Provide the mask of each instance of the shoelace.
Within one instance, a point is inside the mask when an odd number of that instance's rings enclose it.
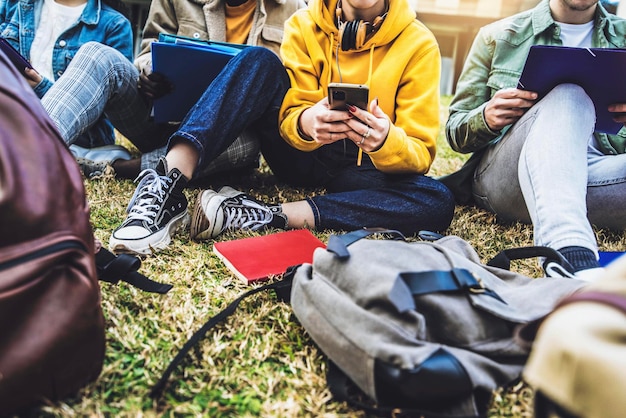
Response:
[[[133,220],[146,221],[151,224],[153,223],[160,205],[155,203],[162,203],[165,195],[172,181],[168,176],[160,176],[152,169],[146,169],[137,177],[141,179],[127,208],[127,221]]]
[[[224,206],[224,210],[226,217],[224,224],[224,229],[235,228],[256,230],[271,222],[272,216],[270,209],[256,202],[242,198],[241,198],[240,202],[228,204]]]

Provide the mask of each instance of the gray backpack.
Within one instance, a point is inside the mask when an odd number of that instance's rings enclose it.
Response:
[[[152,391],[152,397],[160,397],[170,375],[187,353],[208,331],[231,315],[242,300],[251,295],[267,289],[275,290],[280,301],[290,302],[296,317],[329,361],[327,380],[332,394],[336,399],[378,415],[455,416],[484,416],[494,390],[519,379],[530,349],[515,339],[516,327],[549,313],[559,299],[579,289],[585,282],[563,278],[531,278],[509,270],[511,260],[541,256],[552,262],[566,263],[557,252],[545,247],[525,247],[502,251],[489,265],[483,265],[474,249],[458,236],[434,237],[435,241],[407,242],[398,231],[364,230],[331,236],[326,249],[316,248],[312,264],[304,264],[289,270],[283,279],[244,293],[193,335],[170,364]],[[372,234],[385,234],[384,239],[362,239]]]
[[[514,338],[516,328],[551,311],[558,300],[580,288],[585,282],[561,278],[532,278],[510,271],[510,260],[540,255],[562,262],[558,253],[544,247],[529,247],[504,251],[492,263],[501,267],[482,265],[476,251],[460,237],[448,236],[435,241],[409,242],[402,240],[360,239],[374,232],[364,230],[330,238],[327,249],[316,249],[313,264],[300,266],[293,277],[291,303],[295,315],[314,341],[330,360],[329,387],[337,399],[356,402],[346,390],[346,377],[376,403],[377,412],[389,413],[403,409],[424,414],[455,416],[481,416],[486,413],[493,390],[519,379],[530,348]]]

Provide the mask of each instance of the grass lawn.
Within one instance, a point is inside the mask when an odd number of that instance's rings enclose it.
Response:
[[[80,397],[33,411],[33,416],[93,417],[102,416],[128,417],[179,416],[235,417],[365,417],[363,413],[332,401],[325,382],[325,360],[295,319],[289,306],[278,303],[272,294],[260,294],[244,302],[237,313],[200,343],[171,377],[168,390],[158,403],[148,397],[149,390],[184,343],[208,319],[249,288],[234,277],[212,252],[212,242],[195,243],[184,234],[175,238],[169,250],[143,260],[141,271],[156,281],[171,283],[174,287],[166,296],[145,293],[124,284],[114,285],[102,283],[102,302],[106,323],[107,348],[104,368],[98,380],[85,388]],[[505,247],[532,245],[532,229],[522,224],[500,225],[491,214],[472,208],[459,207],[453,223],[447,233],[461,236],[471,242],[485,261]],[[126,206],[135,186],[131,181],[101,180],[85,182],[92,212],[92,220],[96,236],[106,243],[112,230],[124,220]],[[531,417],[531,391],[522,384],[495,393],[490,416]],[[276,202],[299,197],[312,191],[293,189],[275,185],[270,173],[264,170],[233,186]],[[438,175],[450,172],[463,165],[463,157],[451,151],[441,135],[439,152],[431,174]],[[626,246],[623,234],[597,230],[598,238],[602,250],[623,250]],[[527,261],[514,264],[513,268],[535,276],[539,274],[537,263]],[[192,205],[199,190],[191,189],[186,192]],[[220,239],[249,236],[241,233],[223,235]],[[325,243],[331,231],[316,233]],[[442,121],[447,117],[443,109]]]

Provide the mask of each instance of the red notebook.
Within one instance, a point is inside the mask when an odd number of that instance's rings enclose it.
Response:
[[[297,229],[265,235],[214,243],[213,251],[226,265],[233,273],[245,283],[268,279],[272,275],[283,274],[289,267],[312,262],[314,249],[319,248],[325,248],[325,244],[321,241],[307,229]]]

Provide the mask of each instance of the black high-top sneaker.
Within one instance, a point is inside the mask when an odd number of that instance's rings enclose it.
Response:
[[[127,218],[111,235],[109,245],[111,250],[118,253],[122,252],[146,255],[164,249],[170,244],[172,236],[177,232],[186,228],[189,224],[188,203],[183,191],[188,181],[178,169],[167,170],[166,160],[162,158],[155,170],[149,169],[143,171],[137,179],[139,183],[127,208]]]
[[[227,229],[240,229],[257,230],[272,227],[282,229],[287,229],[288,218],[281,210],[280,205],[268,205],[228,186],[224,186],[217,192],[209,189],[201,192],[197,199],[192,216],[190,235],[193,240],[205,240],[214,238]]]

